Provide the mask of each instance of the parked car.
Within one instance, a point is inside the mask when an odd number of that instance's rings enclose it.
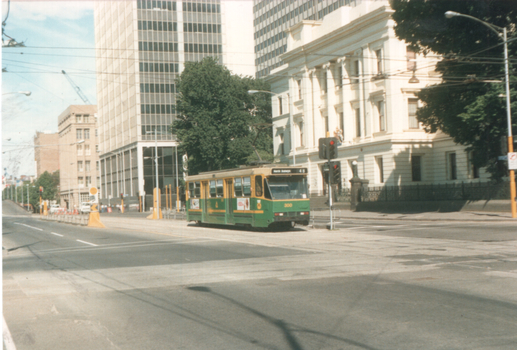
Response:
[[[60,213],[64,211],[64,208],[60,208],[59,205],[55,204],[51,204],[53,205],[50,205],[49,212],[51,214],[55,214]]]
[[[91,207],[92,203],[88,202],[83,202],[80,207],[79,210],[80,213],[89,213],[91,211]]]

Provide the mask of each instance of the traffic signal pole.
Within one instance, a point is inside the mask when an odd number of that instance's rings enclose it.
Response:
[[[329,169],[328,174],[328,188],[329,202],[329,206],[330,226],[329,230],[333,230],[333,212],[332,205],[333,207],[332,196],[332,179],[331,163],[329,158],[328,161],[328,165]]]

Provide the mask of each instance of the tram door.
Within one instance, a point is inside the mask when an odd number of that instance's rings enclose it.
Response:
[[[233,180],[231,179],[226,179],[226,208],[226,223],[232,223],[234,222],[233,217],[233,209],[234,211],[233,204]]]
[[[202,205],[202,221],[206,221],[208,219],[207,215],[208,211],[209,197],[209,190],[208,181],[206,181],[202,182],[203,197],[201,201]]]

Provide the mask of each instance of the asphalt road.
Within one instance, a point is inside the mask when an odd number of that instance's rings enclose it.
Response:
[[[150,221],[103,216],[106,229],[95,229],[43,221],[27,216],[10,202],[3,202],[3,314],[16,349],[363,349],[515,349],[517,345],[517,245],[515,223],[378,221],[366,223],[358,220],[342,222],[339,230],[302,229],[286,232],[263,232],[218,228],[202,228],[179,221]]]

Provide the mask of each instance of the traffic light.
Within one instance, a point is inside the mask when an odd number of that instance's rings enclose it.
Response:
[[[330,137],[326,138],[320,138],[319,141],[319,158],[322,159],[328,159],[328,160],[332,159],[337,158],[337,151],[338,139],[334,137]]]
[[[120,195],[120,199],[123,200],[124,199],[124,195],[122,192]]]
[[[332,184],[340,184],[341,180],[341,162],[337,161],[338,162],[331,162],[330,165],[329,169],[330,175],[330,179]]]
[[[327,153],[328,159],[335,159],[337,156],[337,149],[338,139],[334,137],[330,137],[332,138],[328,138],[328,144]]]
[[[39,189],[40,194],[43,193],[43,186],[40,186]]]

